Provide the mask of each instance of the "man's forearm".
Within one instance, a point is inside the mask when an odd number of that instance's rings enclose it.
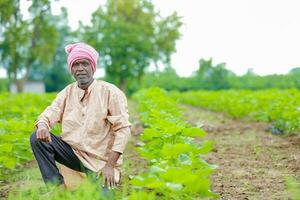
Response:
[[[49,126],[43,121],[41,121],[36,124],[36,128],[44,127],[48,129],[49,131]]]
[[[47,120],[41,119],[43,120],[39,119],[35,124],[35,128],[38,129],[40,127],[44,127],[45,125],[50,132],[51,127],[50,129],[50,125],[45,121]]]
[[[106,164],[107,165],[113,167],[114,167],[121,154],[120,152],[113,151],[112,150],[108,156],[108,160]]]

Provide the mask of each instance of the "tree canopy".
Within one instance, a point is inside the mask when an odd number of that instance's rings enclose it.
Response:
[[[58,35],[55,26],[55,21],[51,12],[51,2],[48,0],[33,0],[29,10],[30,14],[30,18],[26,20],[23,19],[20,9],[20,0],[8,1],[4,1],[1,1],[0,12],[1,10],[1,28],[2,36],[0,39],[0,49],[1,63],[6,69],[9,80],[11,80],[17,84],[18,91],[22,91],[22,84],[28,79],[30,72],[34,65],[44,66],[50,62],[56,50],[58,42]]]
[[[181,25],[180,17],[175,13],[164,18],[155,10],[151,1],[145,0],[108,0],[105,6],[98,9],[92,14],[92,25],[81,27],[83,31],[83,39],[100,51],[101,59],[101,64],[104,66],[108,80],[117,84],[124,90],[132,82],[137,80],[139,81],[144,73],[145,69],[151,62],[155,63],[159,61],[168,64],[170,61],[170,56],[175,50],[175,41],[180,37],[179,29]]]

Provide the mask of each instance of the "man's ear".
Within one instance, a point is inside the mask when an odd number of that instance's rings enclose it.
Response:
[[[72,66],[70,70],[72,76],[74,76],[74,70],[72,70]]]

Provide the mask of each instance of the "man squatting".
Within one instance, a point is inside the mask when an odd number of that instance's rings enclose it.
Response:
[[[99,80],[94,80],[93,76],[97,67],[97,60],[99,56],[96,50],[92,47],[84,43],[76,43],[65,46],[65,49],[68,55],[67,59],[68,67],[76,81],[70,84],[57,94],[54,100],[39,116],[35,124],[35,129],[30,138],[31,147],[38,164],[42,176],[45,183],[53,183],[64,184],[64,180],[56,164],[56,161],[74,170],[82,172],[91,171],[102,174],[104,184],[109,188],[115,188],[120,181],[120,166],[122,162],[122,154],[130,136],[130,125],[128,111],[127,101],[126,97],[122,91],[112,84]],[[54,135],[50,132],[55,123],[62,123],[62,132],[61,136]]]

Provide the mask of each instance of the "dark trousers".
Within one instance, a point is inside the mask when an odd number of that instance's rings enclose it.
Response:
[[[30,138],[30,142],[33,153],[37,161],[42,176],[45,183],[54,183],[63,184],[64,182],[63,177],[60,173],[58,168],[56,164],[56,161],[74,170],[82,172],[92,172],[84,167],[81,162],[75,154],[70,146],[59,137],[52,134],[51,135],[52,142],[50,143],[45,142],[38,140],[36,136],[36,132],[33,132]]]

